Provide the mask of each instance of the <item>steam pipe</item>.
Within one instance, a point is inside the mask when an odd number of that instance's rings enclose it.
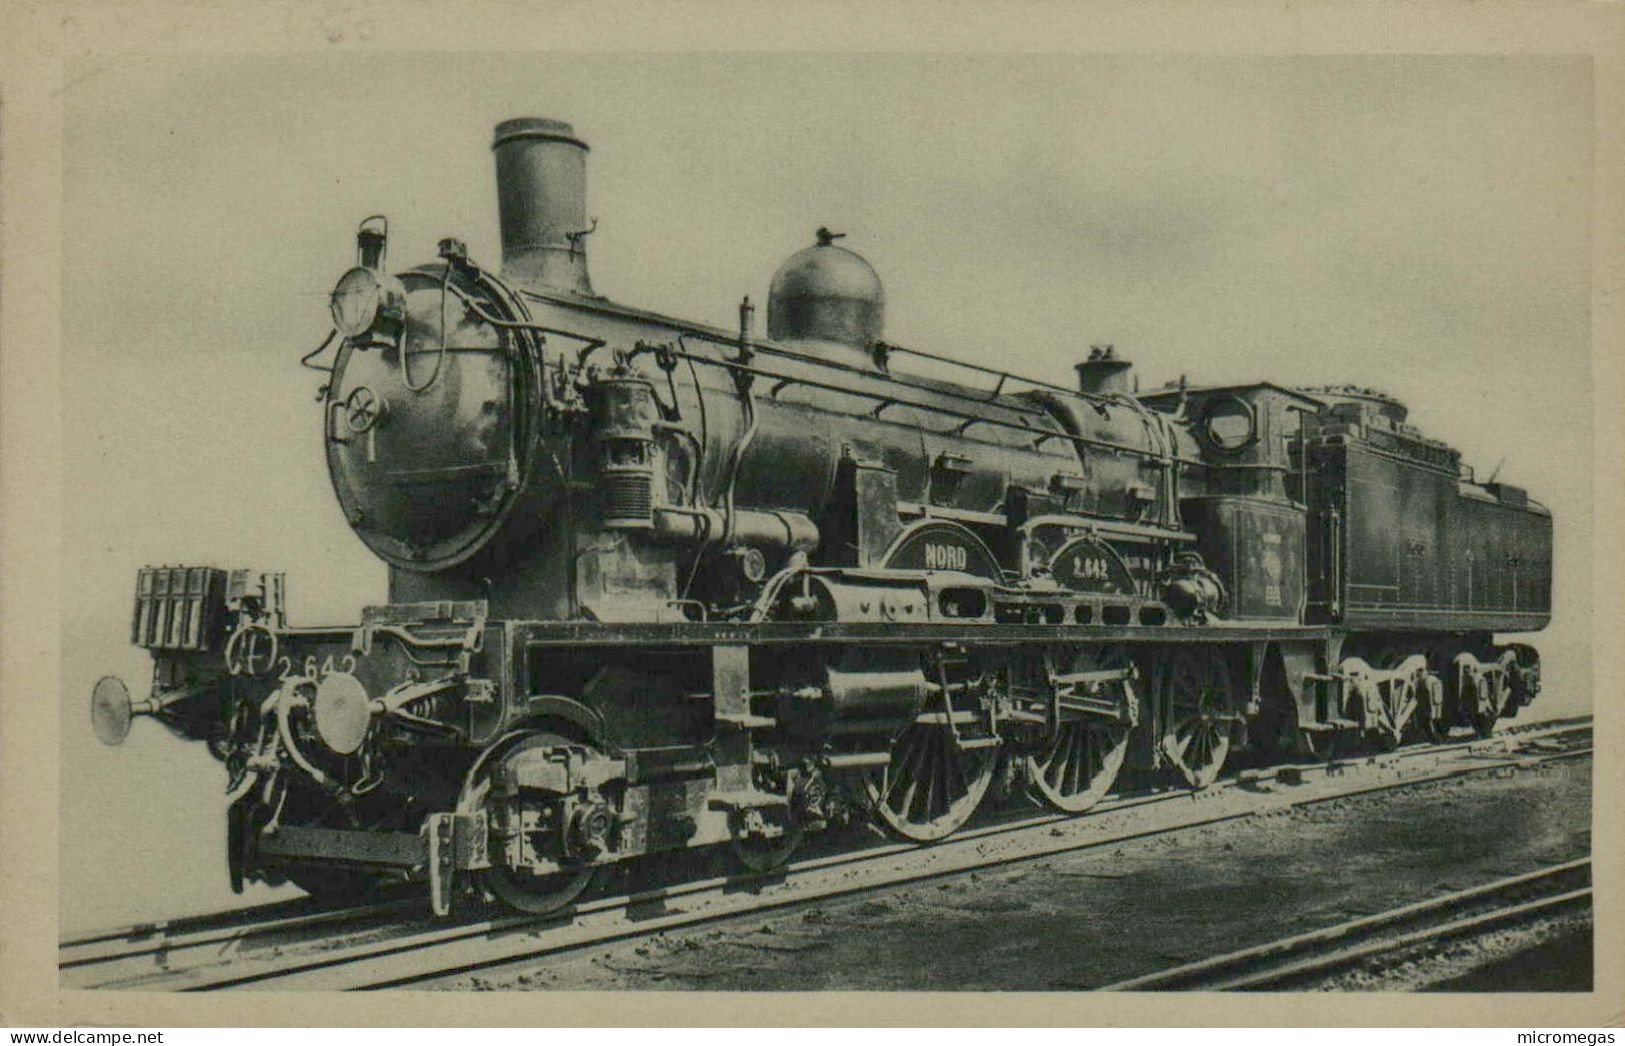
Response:
[[[789,552],[809,550],[817,546],[820,536],[817,526],[807,516],[796,512],[744,509],[733,510],[730,542]],[[653,537],[687,544],[715,539],[724,533],[728,525],[728,514],[716,509],[658,505],[654,511]]]

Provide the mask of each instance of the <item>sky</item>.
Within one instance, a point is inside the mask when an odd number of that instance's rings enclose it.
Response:
[[[827,225],[874,265],[886,285],[888,340],[1065,383],[1092,343],[1111,343],[1136,362],[1142,389],[1172,381],[1375,385],[1409,403],[1413,424],[1461,449],[1466,462],[1531,490],[1557,517],[1556,621],[1545,637],[1549,707],[1587,707],[1591,476],[1590,330],[1591,78],[1583,57],[1367,57],[352,54],[129,58],[82,67],[65,99],[62,395],[64,428],[63,929],[214,907],[225,898],[219,773],[207,755],[142,722],[122,749],[103,750],[90,735],[85,709],[94,680],[115,671],[144,697],[148,658],[126,645],[134,570],[149,563],[211,564],[285,570],[296,623],[354,622],[362,605],[384,599],[384,570],[349,531],[334,503],[322,459],[316,375],[295,362],[327,334],[326,292],[353,259],[355,223],[376,211],[390,215],[393,267],[430,260],[438,238],[458,235],[486,265],[499,261],[490,131],[499,119],[532,114],[568,120],[587,141],[591,272],[596,291],[625,303],[729,327],[742,295],[763,302],[773,269]]]

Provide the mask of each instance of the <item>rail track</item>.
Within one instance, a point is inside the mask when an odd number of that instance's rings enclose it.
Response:
[[[1328,762],[1242,771],[1204,791],[1164,790],[1121,794],[1078,817],[1046,813],[1014,817],[972,828],[930,847],[887,843],[799,860],[772,876],[716,876],[582,902],[561,917],[505,916],[424,925],[420,899],[386,899],[374,904],[290,911],[287,904],[119,929],[62,941],[58,962],[62,987],[184,991],[235,988],[330,990],[404,986],[670,929],[1038,858],[1430,781],[1489,771],[1507,772],[1589,754],[1590,717],[1510,725],[1490,739],[1452,742]]]
[[[252,942],[271,941],[285,937],[300,937],[386,920],[421,908],[421,900],[416,894],[381,898],[373,902],[340,906],[324,904],[312,898],[261,905],[225,912],[140,923],[67,938],[59,942],[59,970],[64,986],[77,986],[81,980],[97,983],[144,976],[155,970],[165,971],[192,960],[219,961],[239,952]]]
[[[1591,897],[1591,860],[1582,859],[1511,877],[1331,926],[1106,986],[1101,991],[1203,990],[1218,991],[1285,989],[1421,945],[1466,936],[1589,904]]]

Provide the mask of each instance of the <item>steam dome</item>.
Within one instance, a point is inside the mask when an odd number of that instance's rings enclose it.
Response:
[[[768,333],[775,341],[830,341],[862,350],[866,354],[883,333],[885,294],[876,271],[859,254],[833,244],[841,236],[822,228],[817,231],[818,243],[791,256],[776,272],[771,283],[767,311]]]

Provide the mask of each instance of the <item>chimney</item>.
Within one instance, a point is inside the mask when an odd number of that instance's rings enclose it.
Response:
[[[1128,394],[1132,391],[1129,373],[1132,368],[1132,361],[1116,356],[1113,345],[1091,346],[1089,358],[1075,367],[1078,375],[1080,391],[1089,394],[1107,395]]]
[[[586,257],[586,237],[590,231],[585,212],[585,162],[588,146],[575,135],[570,124],[545,118],[525,117],[503,121],[496,126],[492,148],[495,155],[502,251],[502,276],[525,290],[561,292],[592,296]]]

